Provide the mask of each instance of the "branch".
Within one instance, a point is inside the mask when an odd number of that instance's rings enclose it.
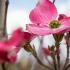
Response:
[[[60,46],[59,42],[56,42],[55,44],[56,48],[57,58],[58,70],[60,70],[60,55],[59,50],[60,52]]]
[[[67,70],[64,68],[68,68],[65,66],[68,64],[69,60],[69,46],[67,46],[67,57],[64,65],[63,70]]]
[[[51,55],[51,56],[53,60],[54,68],[56,70],[57,70],[57,68],[56,59],[54,54]]]
[[[33,55],[36,59],[39,64],[44,67],[48,69],[53,70],[53,69],[46,65],[42,63],[40,59],[36,56]]]
[[[3,63],[2,66],[2,70],[6,70],[5,65],[5,63]]]
[[[70,64],[67,66],[66,66],[65,70],[68,70],[70,68]]]
[[[57,56],[58,68],[60,70],[60,59],[59,48],[57,48]]]
[[[53,3],[55,3],[55,0],[53,0]]]
[[[43,63],[38,57],[35,49],[34,44],[32,50],[32,55],[36,58],[37,62],[42,66],[48,69],[53,70],[53,69],[48,66],[44,64]]]
[[[9,1],[10,0],[6,0],[5,5],[5,11],[4,22],[3,34],[3,37],[7,36],[6,35],[6,26],[7,14]],[[5,63],[2,64],[2,69],[5,70],[6,70],[5,65]]]
[[[6,34],[6,26],[7,14],[9,2],[9,0],[6,0],[5,7],[5,13],[4,24],[3,35],[4,37]]]
[[[64,38],[66,38],[67,50],[67,55],[66,60],[64,65],[63,70],[65,70],[65,68],[69,61],[69,42],[70,34],[68,33],[66,37]]]

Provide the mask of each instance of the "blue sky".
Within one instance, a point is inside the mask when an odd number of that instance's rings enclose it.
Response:
[[[28,10],[32,8],[36,3],[36,0],[10,0],[9,9],[9,10],[18,9],[24,9]]]
[[[32,9],[36,4],[37,0],[8,0],[10,1],[9,8],[9,12],[15,10],[20,9],[18,10],[23,9],[21,10],[25,9],[23,10],[28,11]],[[60,12],[63,12],[64,11],[64,8],[70,9],[69,7],[70,5],[70,0],[56,0],[55,4],[56,4],[57,7]],[[52,1],[53,0],[51,0],[51,1]],[[61,11],[60,10],[61,8]],[[62,10],[63,10],[63,11],[62,11]]]

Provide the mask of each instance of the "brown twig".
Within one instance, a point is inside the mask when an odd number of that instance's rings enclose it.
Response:
[[[64,65],[63,70],[67,70],[64,68],[68,68],[65,66],[68,64],[69,60],[69,46],[67,46],[67,57]]]
[[[67,46],[67,55],[66,60],[64,65],[63,70],[65,70],[67,63],[68,65],[69,59],[69,43],[70,33],[67,33],[67,36],[65,37]]]
[[[53,0],[53,3],[55,3],[55,0]]]
[[[68,64],[65,69],[66,70],[68,70],[70,68],[70,64]]]
[[[53,61],[54,69],[55,70],[57,70],[57,65],[55,52],[55,46],[53,46],[50,48],[49,49],[51,52],[51,57]]]
[[[2,66],[2,70],[6,70],[5,65],[5,63],[3,63]]]
[[[6,35],[6,26],[7,14],[8,8],[9,0],[6,0],[5,5],[5,12],[4,23],[3,35],[4,38]],[[6,70],[5,65],[5,63],[2,64],[2,69],[5,70]]]
[[[60,70],[60,58],[59,51],[59,47],[57,50],[57,56],[58,66],[58,70]]]
[[[52,55],[53,62],[54,66],[54,69],[57,70],[57,67],[55,55]]]
[[[56,45],[56,47],[57,59],[58,70],[60,70],[60,55],[59,50],[60,52],[59,47],[60,49],[59,42],[56,42],[55,47]]]
[[[36,59],[39,64],[44,67],[48,69],[53,70],[53,69],[46,65],[42,63],[42,61],[38,58],[34,45],[32,51],[33,51],[32,54]]]
[[[38,57],[36,56],[37,57],[34,56],[39,64],[48,69],[53,70],[53,69],[46,65],[42,63]]]
[[[9,2],[9,0],[6,0],[5,5],[5,13],[4,24],[3,35],[4,37],[6,34],[6,27],[7,15],[8,8]]]

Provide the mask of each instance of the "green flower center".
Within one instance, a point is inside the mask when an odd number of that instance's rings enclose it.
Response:
[[[61,24],[58,22],[60,21],[54,20],[50,22],[49,27],[52,28],[58,28]]]

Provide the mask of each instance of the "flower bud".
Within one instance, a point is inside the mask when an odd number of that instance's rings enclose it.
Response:
[[[28,41],[23,47],[27,52],[32,52],[33,50],[33,49]]]

